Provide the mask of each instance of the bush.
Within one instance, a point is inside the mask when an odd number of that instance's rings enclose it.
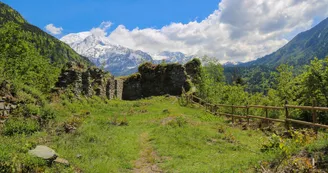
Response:
[[[15,118],[8,120],[5,124],[2,132],[4,135],[11,136],[17,134],[32,134],[35,132],[40,130],[40,127],[37,121],[36,120],[20,118]]]
[[[50,120],[55,118],[56,116],[55,110],[51,107],[51,106],[47,105],[43,107],[40,112],[41,112],[41,119],[46,120]]]
[[[33,104],[28,104],[26,105],[25,114],[26,116],[35,115],[39,115],[40,113],[40,107]]]

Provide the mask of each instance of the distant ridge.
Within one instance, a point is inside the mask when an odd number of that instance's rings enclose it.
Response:
[[[309,62],[316,57],[322,59],[328,56],[328,18],[327,18],[321,22],[310,30],[300,33],[284,46],[275,52],[273,53],[253,61],[241,64],[238,66],[252,66],[263,65],[274,68],[282,64],[286,64],[296,66],[300,66],[311,63]]]

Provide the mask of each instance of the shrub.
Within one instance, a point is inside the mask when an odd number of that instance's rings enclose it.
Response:
[[[42,113],[40,114],[42,119],[45,120],[47,120],[54,119],[56,115],[55,111],[51,106],[47,105],[43,107],[40,112]]]
[[[26,116],[35,115],[39,115],[40,113],[40,107],[33,104],[27,104],[25,108],[25,114]]]
[[[20,118],[12,118],[14,119],[9,119],[5,124],[2,132],[4,135],[11,136],[17,134],[31,134],[41,129],[37,121],[36,120]]]

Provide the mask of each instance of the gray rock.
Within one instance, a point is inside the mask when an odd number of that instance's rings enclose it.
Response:
[[[11,109],[16,109],[17,107],[17,105],[12,104],[10,105]]]
[[[10,104],[6,104],[8,105],[5,105],[5,110],[10,110],[11,108]]]
[[[69,166],[69,162],[65,159],[57,157],[54,161],[56,163],[65,164],[63,165]]]
[[[2,116],[8,116],[9,115],[9,111],[7,110],[3,110]]]
[[[39,145],[34,149],[29,151],[28,153],[31,155],[47,160],[53,160],[57,158],[57,156],[56,152],[52,149],[46,146]]]
[[[82,155],[81,154],[77,154],[76,157],[78,158],[82,158]]]
[[[5,103],[4,102],[0,102],[0,110],[4,110],[5,108]]]

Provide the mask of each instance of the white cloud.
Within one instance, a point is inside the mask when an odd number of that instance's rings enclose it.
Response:
[[[107,36],[107,32],[106,31],[111,27],[113,23],[109,21],[105,21],[101,23],[99,27],[95,28],[92,28],[90,32],[94,35],[101,36]]]
[[[63,29],[62,27],[57,27],[53,25],[55,24],[49,24],[45,26],[46,31],[47,31],[52,34],[54,35],[58,35],[62,33]]]
[[[328,4],[328,0],[222,0],[219,4],[217,9],[205,19],[200,22],[195,21],[184,24],[182,23],[173,23],[158,29],[152,28],[148,28],[142,29],[136,28],[132,30],[127,29],[124,25],[120,25],[113,31],[108,36],[112,43],[119,44],[126,47],[145,51],[154,54],[164,50],[175,51],[179,51],[188,54],[206,55],[218,58],[221,62],[232,61],[247,61],[261,57],[274,51],[286,44],[290,38],[294,37],[298,33],[308,29],[312,26],[314,18],[324,19],[328,14],[327,8]],[[107,24],[103,22],[99,28],[92,28],[93,32],[102,34],[107,36],[106,29],[112,25],[111,21]]]

